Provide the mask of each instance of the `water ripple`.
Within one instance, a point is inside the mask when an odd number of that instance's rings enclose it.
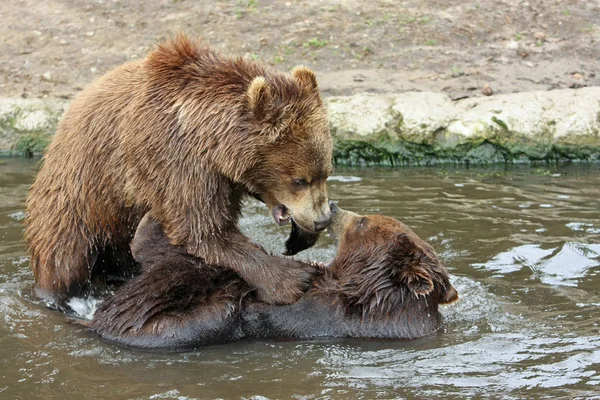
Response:
[[[0,393],[7,398],[113,398],[192,399],[196,398],[299,399],[390,398],[493,398],[594,397],[600,384],[600,244],[600,169],[596,166],[561,167],[557,170],[535,167],[475,169],[339,169],[328,183],[330,196],[344,208],[361,212],[379,212],[401,219],[432,244],[450,270],[461,301],[441,309],[444,321],[443,333],[413,341],[321,340],[298,342],[243,342],[204,348],[185,353],[151,353],[128,350],[101,341],[81,327],[68,323],[64,316],[47,309],[31,296],[32,275],[22,239],[25,195],[36,172],[35,165],[22,159],[0,163],[0,357],[5,361],[0,368]],[[252,200],[246,204],[240,228],[270,252],[280,253],[290,227],[276,227],[264,205]],[[315,247],[295,257],[326,262],[335,255],[331,239],[324,234]],[[82,315],[89,315],[95,306],[93,299],[77,301]]]

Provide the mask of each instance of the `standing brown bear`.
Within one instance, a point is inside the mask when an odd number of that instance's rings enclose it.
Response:
[[[160,45],[144,59],[127,63],[106,74],[83,91],[63,117],[27,199],[26,236],[36,283],[36,294],[62,307],[70,297],[84,294],[90,287],[91,281],[109,274],[126,275],[132,259],[128,247],[141,216],[148,212],[163,226],[170,242],[214,265],[227,265],[257,289],[261,300],[274,304],[292,303],[300,297],[312,274],[312,267],[294,260],[269,255],[240,232],[238,225],[243,198],[251,194],[266,203],[278,225],[292,221],[304,231],[299,236],[309,239],[327,226],[330,218],[325,182],[331,171],[332,145],[327,118],[314,73],[305,67],[297,67],[290,74],[278,72],[246,59],[224,57],[206,47],[181,36]]]

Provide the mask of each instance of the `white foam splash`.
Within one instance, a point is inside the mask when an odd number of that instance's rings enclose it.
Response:
[[[504,252],[499,253],[485,263],[472,263],[471,266],[497,272],[501,274],[507,274],[528,269],[539,278],[542,283],[561,286],[577,286],[578,280],[584,278],[591,270],[597,266],[600,259],[600,244],[593,244],[574,242],[566,242],[559,247],[543,248],[538,244],[528,244],[514,247]]]
[[[70,299],[67,304],[74,311],[76,315],[84,319],[91,321],[98,306],[102,299],[95,298],[90,296],[85,298],[81,298],[75,297]]]
[[[25,219],[26,215],[27,214],[23,211],[17,211],[19,212],[15,212],[8,215],[9,217],[10,218],[17,221],[21,221]]]
[[[565,224],[567,227],[574,231],[583,231],[589,233],[595,234],[600,233],[600,228],[595,228],[593,224],[589,223],[581,222],[573,222]]]

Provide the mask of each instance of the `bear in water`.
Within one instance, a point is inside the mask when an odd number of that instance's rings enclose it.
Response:
[[[320,266],[311,287],[297,303],[283,306],[275,306],[259,301],[253,288],[234,271],[214,266],[186,253],[184,248],[171,245],[158,222],[146,215],[141,222],[132,243],[132,253],[143,269],[141,275],[128,282],[102,303],[91,323],[92,330],[105,339],[127,346],[142,348],[189,349],[199,346],[253,338],[295,339],[328,338],[351,338],[410,339],[434,333],[441,327],[438,305],[452,303],[458,299],[457,292],[450,282],[448,274],[430,245],[421,239],[407,226],[393,218],[377,215],[360,216],[331,204],[332,223],[328,229],[337,244],[337,253],[329,267]]]
[[[123,281],[136,273],[136,266],[129,251],[135,228],[148,211],[160,223],[171,243],[215,266],[226,265],[254,287],[259,298],[269,304],[290,304],[301,297],[315,271],[313,267],[290,258],[277,257],[266,253],[241,233],[238,224],[244,198],[254,196],[266,203],[278,225],[293,222],[293,233],[287,244],[287,253],[292,254],[312,245],[331,219],[325,183],[332,168],[332,143],[326,111],[320,95],[315,74],[305,67],[297,67],[288,73],[277,71],[255,61],[223,56],[206,46],[180,36],[159,45],[144,59],[128,62],[107,73],[81,92],[64,115],[43,160],[43,164],[27,198],[26,239],[36,282],[35,294],[64,310],[70,297],[85,295],[97,283],[109,276]]]

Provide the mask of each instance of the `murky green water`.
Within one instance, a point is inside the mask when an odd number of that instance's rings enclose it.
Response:
[[[462,301],[443,309],[447,332],[435,338],[394,342],[361,341],[245,342],[207,348],[184,354],[147,353],[122,349],[100,341],[80,327],[68,324],[62,315],[47,310],[30,297],[32,278],[22,239],[23,200],[36,172],[36,163],[21,160],[0,160],[0,360],[0,398],[153,398],[308,398],[447,398],[490,397],[497,398],[582,397],[599,396],[600,387],[600,166],[561,167],[554,169],[531,167],[472,170],[458,169],[338,170],[330,183],[330,197],[351,210],[382,213],[399,218],[434,245],[451,272]],[[243,224],[245,231],[272,251],[280,250],[288,229],[277,228],[261,205],[250,203]],[[301,255],[324,262],[334,255],[330,238],[322,238],[317,247]]]

